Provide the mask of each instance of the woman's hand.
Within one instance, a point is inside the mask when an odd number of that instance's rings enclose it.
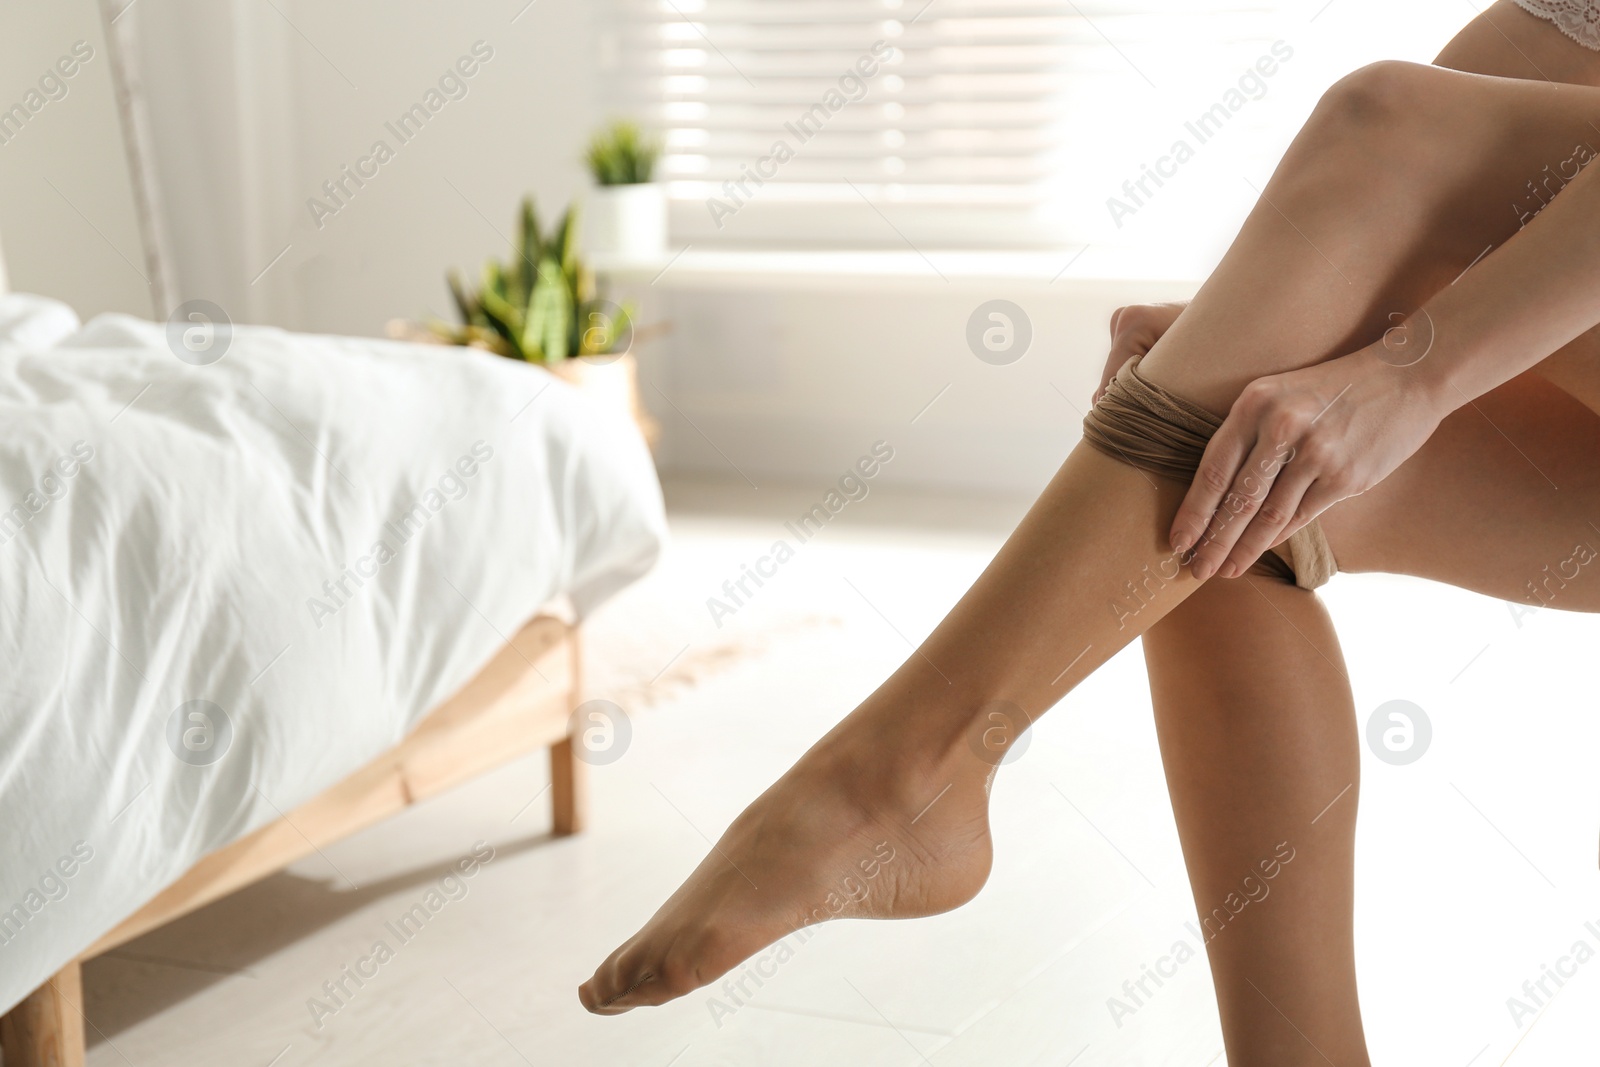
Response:
[[[1434,401],[1381,343],[1305,369],[1259,378],[1246,387],[1211,441],[1171,529],[1171,545],[1179,553],[1195,547],[1191,572],[1202,581],[1215,573],[1231,578],[1242,574],[1266,550],[1279,544],[1339,500],[1365,492],[1393,472],[1430,437],[1449,408]]]
[[[1180,302],[1133,305],[1118,308],[1111,316],[1110,329],[1112,344],[1099,386],[1090,403],[1097,403],[1118,370],[1132,356],[1146,354],[1159,338],[1168,330],[1187,304]]]

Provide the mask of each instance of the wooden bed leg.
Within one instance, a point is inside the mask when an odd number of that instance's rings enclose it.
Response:
[[[550,759],[552,803],[552,831],[554,836],[567,836],[583,831],[588,822],[587,764],[577,757],[576,736],[570,736],[550,747]],[[581,631],[574,627],[569,634],[571,665],[571,687],[568,694],[569,711],[574,712],[579,706],[582,693],[582,650]]]
[[[0,1022],[0,1048],[4,1055],[4,1067],[85,1067],[85,1027],[81,1009],[83,1000],[80,963],[73,961],[11,1010]]]
[[[576,748],[573,738],[567,738],[550,747],[550,764],[552,784],[553,832],[554,836],[566,836],[580,832],[586,828],[588,817],[586,770],[588,766],[576,756]]]

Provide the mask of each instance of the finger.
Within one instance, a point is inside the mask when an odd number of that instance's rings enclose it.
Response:
[[[1272,547],[1280,546],[1301,529],[1315,521],[1331,507],[1348,497],[1330,489],[1324,481],[1316,480],[1305,492],[1295,515],[1289,524],[1278,535]]]
[[[1279,471],[1268,494],[1241,533],[1218,572],[1222,577],[1231,578],[1244,573],[1263,553],[1283,540],[1282,531],[1297,519],[1304,496],[1316,479],[1314,472],[1291,466]]]
[[[1099,385],[1091,397],[1091,406],[1099,402],[1117,368],[1117,347],[1119,324],[1126,307],[1119,307],[1114,310],[1109,319],[1109,330],[1112,343]]]
[[[1174,551],[1185,552],[1198,544],[1205,535],[1225,495],[1231,486],[1255,439],[1255,431],[1243,420],[1229,416],[1208,444],[1193,480],[1179,508],[1169,531],[1169,541]]]
[[[1131,357],[1147,353],[1153,342],[1145,332],[1131,330],[1114,339],[1105,365],[1096,399],[1103,395],[1116,375]]]
[[[1104,396],[1117,372],[1127,357],[1120,354],[1117,348],[1113,347],[1104,366],[1099,384],[1093,395],[1091,403],[1097,403]]]
[[[1196,547],[1191,569],[1196,578],[1203,580],[1217,573],[1270,492],[1271,487],[1280,470],[1275,449],[1264,441],[1258,441],[1238,471],[1207,529],[1207,534]]]
[[[1276,548],[1287,542],[1294,534],[1314,520],[1315,516],[1307,514],[1309,507],[1306,501],[1309,497],[1303,497],[1300,509],[1295,516],[1277,535],[1270,548]]]

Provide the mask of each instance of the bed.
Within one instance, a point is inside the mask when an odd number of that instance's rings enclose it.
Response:
[[[327,844],[517,755],[549,747],[553,832],[570,834],[583,824],[581,763],[569,727],[578,697],[578,621],[653,564],[665,537],[659,486],[638,429],[538,368],[471,351],[289,333],[182,317],[173,326],[110,314],[80,325],[67,307],[34,296],[0,295],[0,652],[9,666],[0,693],[0,1034],[7,1067],[82,1064],[84,1043],[78,964],[319,850]]]

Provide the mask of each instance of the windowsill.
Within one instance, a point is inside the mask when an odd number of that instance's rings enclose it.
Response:
[[[1133,249],[1087,246],[1056,251],[890,250],[765,250],[700,248],[690,245],[676,252],[643,260],[594,255],[589,261],[595,272],[622,283],[640,283],[673,288],[721,288],[733,285],[765,287],[775,282],[815,285],[839,284],[855,288],[866,282],[895,285],[1007,283],[1056,287],[1113,286],[1128,282],[1169,285],[1192,290],[1200,279],[1157,269],[1163,258]]]

